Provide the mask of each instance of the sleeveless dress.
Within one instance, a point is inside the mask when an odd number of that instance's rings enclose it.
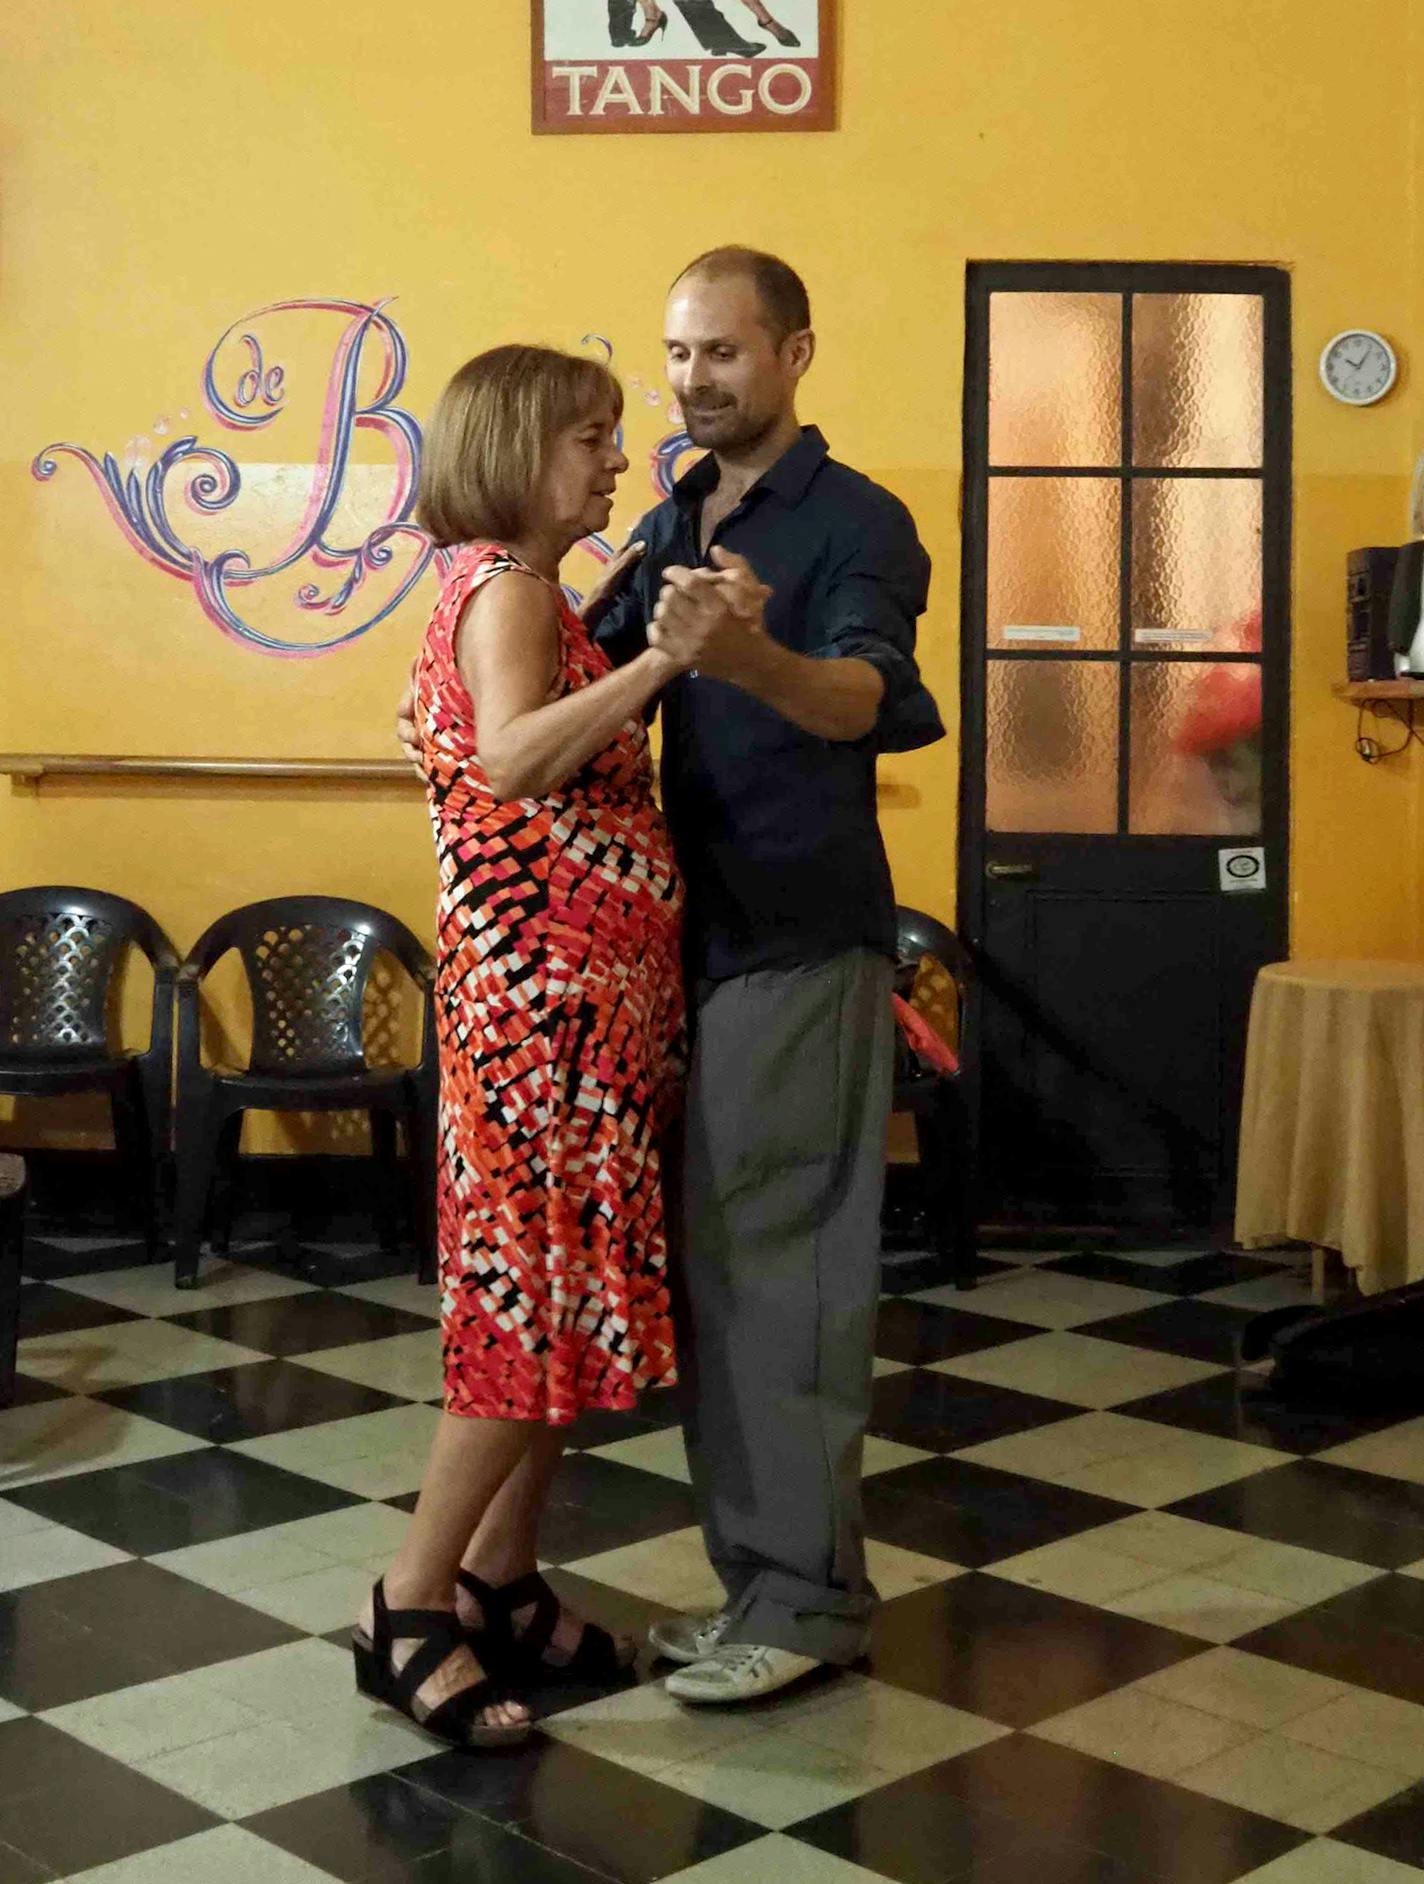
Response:
[[[473,703],[456,664],[455,637],[464,603],[486,580],[513,570],[542,581],[497,545],[472,542],[455,554],[423,643],[416,678],[416,715],[439,865],[436,1023],[441,1067],[437,1187],[446,1409],[453,1414],[570,1423],[583,1407],[631,1409],[641,1389],[675,1381],[657,1137],[674,1112],[682,1069],[681,890],[665,825],[654,802],[647,730],[637,716],[579,772],[546,797],[498,802],[477,757]],[[586,686],[612,669],[558,590],[562,693]]]

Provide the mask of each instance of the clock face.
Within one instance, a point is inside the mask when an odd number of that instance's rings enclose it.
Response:
[[[1393,385],[1398,368],[1392,349],[1380,335],[1366,330],[1351,330],[1338,335],[1328,343],[1321,356],[1320,373],[1327,390],[1343,402],[1356,405],[1371,404],[1383,397]]]

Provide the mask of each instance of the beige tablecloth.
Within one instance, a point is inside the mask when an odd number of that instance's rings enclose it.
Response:
[[[1424,1277],[1424,963],[1360,962],[1287,962],[1262,969],[1253,996],[1243,1102],[1235,1235],[1243,1246],[1259,1246],[1294,1238],[1340,1253],[1366,1294]]]

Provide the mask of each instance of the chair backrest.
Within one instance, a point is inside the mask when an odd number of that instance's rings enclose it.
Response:
[[[116,895],[74,886],[33,886],[0,894],[0,1052],[109,1052],[109,996],[118,963],[129,944],[140,947],[154,965],[175,963],[171,945],[152,917],[136,904]]]
[[[294,1076],[356,1071],[364,1066],[363,1021],[366,988],[375,962],[382,952],[391,954],[417,979],[429,973],[429,958],[412,932],[387,912],[354,900],[316,895],[271,898],[228,913],[212,925],[191,951],[189,962],[203,975],[232,948],[239,952],[250,989],[253,1011],[252,1073]]]
[[[897,958],[896,991],[907,1001],[919,990],[919,1004],[928,1020],[963,1053],[965,1004],[974,969],[969,951],[953,930],[924,912],[901,905],[897,909]],[[913,1076],[921,1069],[902,1036],[896,1033],[896,1079]],[[926,961],[934,966],[926,973]]]

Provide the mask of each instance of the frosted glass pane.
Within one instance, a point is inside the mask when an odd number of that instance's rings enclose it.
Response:
[[[987,822],[989,830],[1101,833],[1117,829],[1118,662],[994,661],[987,663]]]
[[[1255,479],[1145,479],[1133,482],[1131,626],[1136,647],[1199,648],[1216,652],[1250,648],[1250,634],[1258,634],[1261,602],[1261,487]]]
[[[992,478],[989,484],[988,581],[988,634],[991,647],[1051,644],[1106,650],[1118,646],[1121,511],[1120,484],[1115,478]]]
[[[1146,294],[1133,297],[1133,463],[1140,466],[1211,468],[1258,467],[1263,459],[1263,303],[1259,297],[1223,294]]]
[[[1121,463],[1121,295],[1109,294],[1000,292],[990,296],[989,462],[997,466],[1112,466]]]
[[[1245,662],[1151,662],[1135,664],[1131,678],[1130,830],[1139,834],[1252,836],[1261,828],[1261,667]]]

